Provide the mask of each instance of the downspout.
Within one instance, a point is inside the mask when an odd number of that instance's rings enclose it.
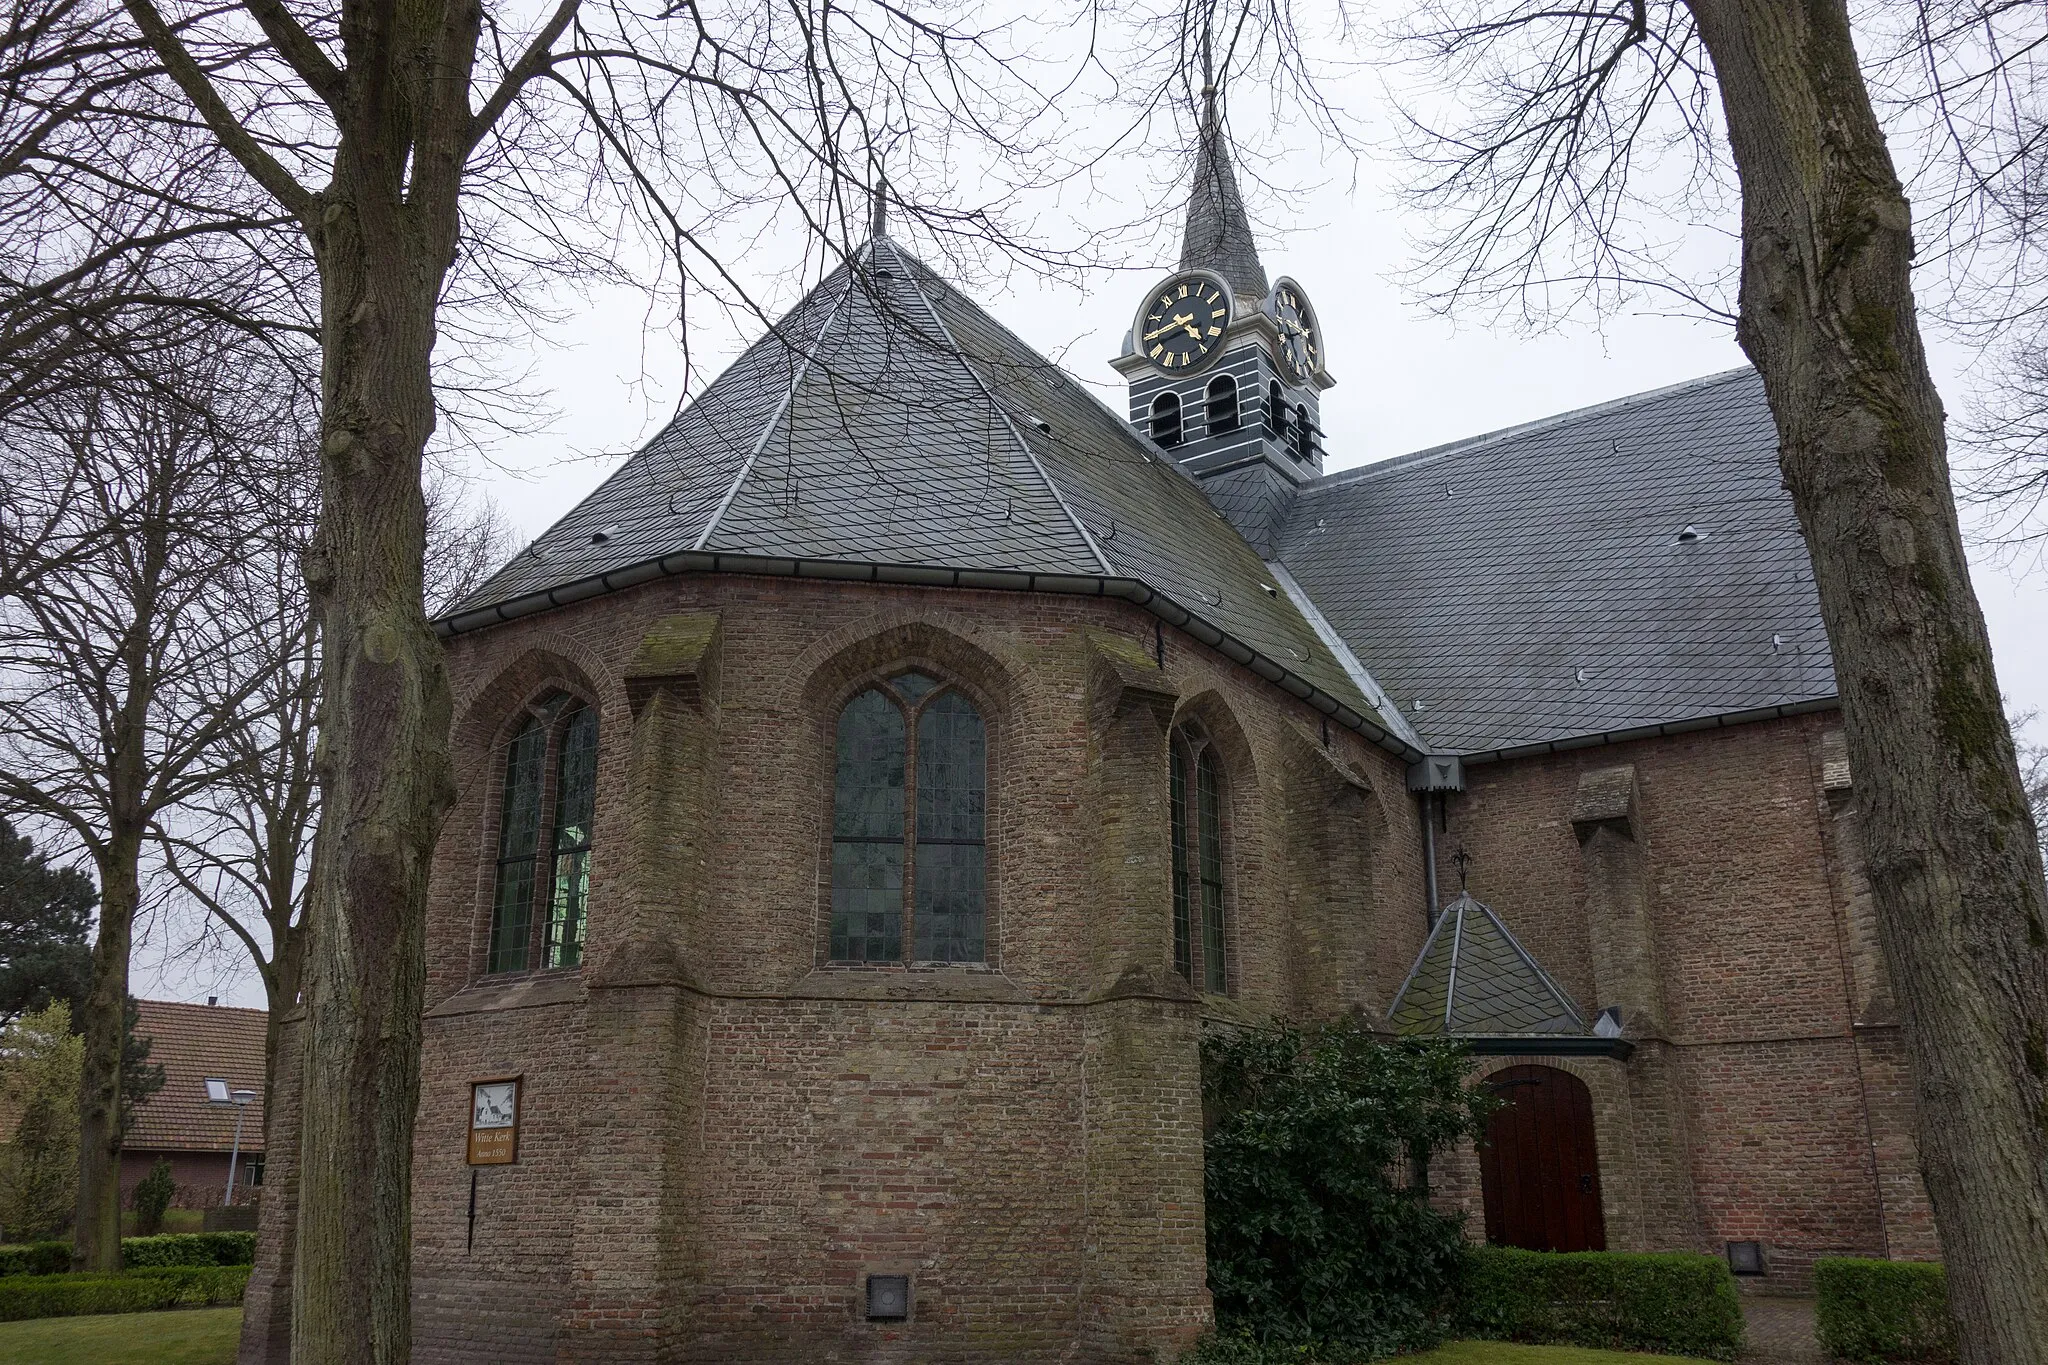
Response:
[[[1438,916],[1439,898],[1433,807],[1437,797],[1434,792],[1424,791],[1417,794],[1422,828],[1425,883],[1425,927],[1434,928]]]

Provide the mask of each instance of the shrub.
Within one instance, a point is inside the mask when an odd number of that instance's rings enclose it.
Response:
[[[0,1246],[0,1277],[53,1274],[67,1272],[70,1268],[72,1247],[68,1241],[41,1241],[27,1244]]]
[[[175,1195],[176,1187],[169,1161],[159,1157],[144,1178],[138,1182],[133,1191],[133,1206],[136,1212],[138,1231],[146,1236],[160,1233],[164,1216]]]
[[[1816,1330],[1821,1346],[1832,1356],[1860,1362],[1952,1362],[1959,1359],[1955,1331],[1948,1309],[1944,1267],[1936,1263],[1822,1257],[1815,1262]]]
[[[241,1266],[253,1264],[255,1234],[250,1232],[203,1232],[127,1238],[122,1241],[123,1264],[128,1268]]]
[[[1468,1251],[1458,1297],[1458,1327],[1463,1334],[1488,1339],[1652,1352],[1733,1360],[1743,1343],[1743,1317],[1734,1280],[1724,1261],[1700,1254],[1550,1253],[1485,1246]]]
[[[1429,1156],[1479,1132],[1496,1100],[1465,1085],[1472,1064],[1460,1046],[1411,1040],[1385,1043],[1354,1023],[1308,1031],[1286,1028],[1214,1034],[1203,1042],[1203,1094],[1214,1120],[1204,1144],[1209,1281],[1222,1334],[1213,1349],[1228,1350],[1233,1336],[1247,1339],[1269,1359],[1359,1358],[1430,1345],[1461,1259],[1461,1222],[1430,1207],[1425,1183]]]
[[[250,1272],[248,1267],[181,1267],[103,1274],[60,1274],[0,1278],[0,1321],[236,1304],[241,1300]]]

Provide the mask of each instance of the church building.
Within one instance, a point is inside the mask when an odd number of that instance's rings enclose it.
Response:
[[[1302,281],[1268,274],[1214,132],[1199,147],[1180,261],[1142,292],[1120,357],[1128,406],[1115,412],[882,230],[753,344],[641,451],[440,624],[454,674],[459,790],[433,869],[423,1071],[414,1174],[415,1355],[424,1361],[1166,1362],[1213,1321],[1205,1278],[1200,1039],[1206,1029],[1359,1015],[1389,1033],[1462,1038],[1509,1107],[1433,1177],[1474,1237],[1541,1249],[1688,1250],[1726,1257],[1747,1286],[1800,1286],[1818,1255],[1937,1255],[1916,1162],[1906,1058],[1874,931],[1829,651],[1759,379],[1746,368],[1332,474],[1319,402],[1343,370]]]

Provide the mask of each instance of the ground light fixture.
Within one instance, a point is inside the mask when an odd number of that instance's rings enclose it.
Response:
[[[236,1124],[231,1153],[230,1167],[223,1198],[223,1206],[232,1205],[239,1154],[239,1144],[246,1107],[256,1098],[256,1090],[245,1088],[232,1088],[224,1078],[208,1077],[203,1081],[207,1103],[211,1105],[233,1105],[236,1112]]]

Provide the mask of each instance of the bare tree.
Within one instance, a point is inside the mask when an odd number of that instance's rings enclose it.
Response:
[[[153,357],[176,348],[194,325],[229,325],[292,352],[303,352],[314,330],[303,286],[311,270],[291,221],[248,184],[216,142],[195,124],[147,45],[126,25],[119,0],[16,0],[0,33],[0,273],[0,418],[79,382],[149,386],[160,368]]]
[[[721,229],[754,234],[781,220],[805,233],[819,262],[845,260],[861,235],[884,154],[897,221],[941,243],[1032,249],[1007,223],[1000,205],[1059,157],[1052,92],[1034,90],[1004,28],[912,13],[890,3],[673,6],[563,0],[528,24],[513,10],[442,0],[394,8],[355,0],[290,9],[271,0],[216,7],[185,0],[125,0],[130,19],[218,143],[303,236],[318,270],[322,356],[321,525],[306,563],[322,647],[321,852],[313,861],[304,991],[308,1022],[293,1351],[297,1360],[403,1360],[409,1348],[409,1177],[417,1076],[425,885],[433,843],[452,796],[447,675],[422,607],[423,455],[436,427],[434,349],[481,309],[516,301],[529,273],[612,271],[622,233],[664,253],[684,298],[714,296],[764,317],[714,246]],[[995,159],[1008,171],[992,205],[960,204],[960,160]]]
[[[1418,0],[1403,35],[1435,90],[1456,90],[1457,103],[1433,109],[1427,90],[1410,96],[1417,200],[1439,229],[1424,270],[1440,305],[1521,303],[1535,317],[1660,289],[1712,303],[1715,270],[1687,277],[1669,246],[1673,223],[1714,213],[1725,190],[1740,196],[1741,246],[1736,335],[1762,375],[1781,442],[1781,467],[1810,549],[1867,823],[1868,856],[1884,951],[1903,1006],[1918,1088],[1924,1172],[1942,1236],[1967,1361],[2022,1365],[2048,1356],[2048,890],[1959,530],[1940,398],[1927,369],[1913,287],[1914,219],[1872,92],[1898,112],[1910,73],[1932,73],[1929,167],[1951,166],[1948,195],[1930,192],[1922,229],[1950,258],[2031,226],[2000,216],[1998,159],[1962,157],[2028,143],[2024,125],[1986,141],[1998,118],[2029,117],[2022,63],[2041,50],[2040,7],[1953,0],[1904,0],[1875,14],[1899,18],[1903,45],[1860,60],[1845,0],[1600,0],[1561,8],[1534,0]],[[1990,98],[1944,121],[1973,90]]]
[[[80,1102],[81,1143],[74,1259],[85,1268],[119,1267],[120,1087],[130,942],[142,893],[144,840],[156,816],[221,780],[235,762],[222,743],[263,677],[232,634],[218,628],[247,597],[241,529],[261,517],[264,499],[249,469],[285,414],[265,405],[233,348],[190,343],[178,371],[151,388],[70,389],[37,403],[33,422],[15,422],[5,449],[7,481],[40,511],[55,566],[38,573],[34,591],[0,599],[0,805],[57,832],[92,862],[102,896],[86,1007]],[[228,430],[218,420],[230,393],[248,424]]]

